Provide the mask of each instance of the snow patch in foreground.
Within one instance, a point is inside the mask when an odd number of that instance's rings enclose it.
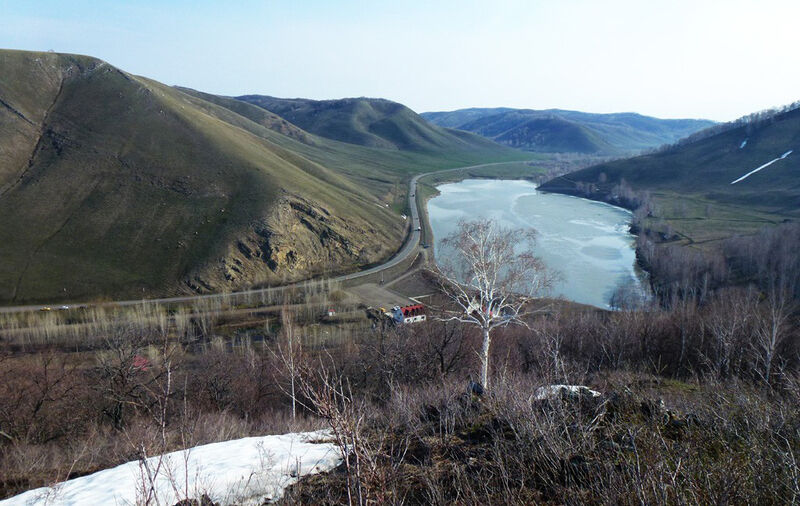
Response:
[[[748,141],[747,137],[746,139],[742,141],[739,147],[739,149],[743,149],[746,145]]]
[[[136,461],[47,487],[32,490],[0,502],[1,506],[34,505],[108,505],[139,504],[145,502],[147,491],[153,488],[155,497],[151,498],[150,504],[174,505],[184,498],[199,498],[206,493],[215,503],[256,505],[281,497],[285,489],[305,475],[328,471],[338,466],[342,460],[338,447],[331,442],[314,442],[331,440],[329,431],[312,432],[247,438],[204,445],[147,459],[146,464]],[[155,473],[160,461],[162,467]],[[154,480],[148,479],[148,475],[154,475]]]
[[[741,177],[731,182],[730,185],[735,184],[745,179],[751,175],[756,173],[774,163],[780,160],[784,159],[791,154],[794,150],[789,150],[779,157],[772,160],[753,170]]]

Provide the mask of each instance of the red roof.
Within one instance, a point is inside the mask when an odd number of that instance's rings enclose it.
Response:
[[[406,316],[419,314],[421,313],[423,309],[423,305],[419,304],[415,304],[417,305],[411,305],[402,307],[401,309],[405,317]]]
[[[145,370],[149,369],[150,365],[150,361],[146,358],[140,355],[133,356],[132,364],[135,369],[140,370]]]

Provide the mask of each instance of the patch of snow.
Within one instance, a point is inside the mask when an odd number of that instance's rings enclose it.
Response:
[[[330,442],[330,433],[326,431],[246,438],[209,444],[128,463],[48,487],[31,490],[0,502],[1,506],[44,505],[115,505],[144,503],[149,490],[153,490],[150,503],[172,505],[186,498],[199,499],[204,493],[215,502],[227,504],[259,505],[266,501],[279,499],[287,487],[306,475],[328,471],[338,466],[342,460],[338,447]]]
[[[739,147],[739,149],[743,149],[746,145],[748,141],[748,139],[746,139],[742,141]]]
[[[737,183],[756,173],[774,163],[780,160],[784,159],[791,154],[794,150],[789,150],[779,157],[772,160],[753,170],[741,177],[735,180],[730,183],[732,185]]]
[[[560,399],[563,392],[579,396],[581,395],[593,397],[600,397],[602,393],[592,390],[585,386],[573,385],[556,384],[540,387],[536,390],[533,396],[533,400],[543,400]]]

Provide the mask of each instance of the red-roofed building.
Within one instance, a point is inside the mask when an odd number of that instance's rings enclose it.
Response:
[[[413,323],[427,320],[426,319],[426,315],[424,313],[424,306],[421,304],[414,304],[416,305],[411,305],[400,308],[402,312],[403,316],[403,323]]]

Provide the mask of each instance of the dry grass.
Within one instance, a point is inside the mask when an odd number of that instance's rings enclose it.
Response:
[[[102,346],[102,340],[121,327],[132,326],[146,333],[172,337],[178,340],[194,339],[211,337],[219,323],[232,315],[237,317],[247,313],[277,312],[284,305],[292,306],[298,318],[304,321],[316,321],[334,301],[342,311],[355,309],[355,302],[344,300],[340,283],[326,279],[317,281],[309,281],[290,287],[265,288],[251,293],[230,293],[219,296],[198,299],[192,303],[167,305],[147,302],[130,306],[94,305],[63,310],[0,313],[0,347],[22,351],[33,351],[54,346],[66,350],[94,349]]]
[[[666,308],[604,312],[567,305],[531,320],[527,327],[501,329],[494,338],[492,365],[494,389],[480,400],[466,393],[468,377],[476,372],[479,337],[469,329],[431,319],[427,324],[394,328],[360,322],[324,322],[320,316],[340,287],[321,284],[302,293],[286,294],[274,312],[261,310],[273,300],[231,295],[223,305],[210,300],[192,307],[89,308],[79,316],[67,311],[16,316],[17,342],[3,337],[0,361],[0,497],[148,455],[219,440],[332,426],[358,449],[349,468],[303,481],[289,493],[285,501],[305,503],[594,503],[598,504],[671,503],[791,503],[799,498],[795,461],[800,445],[797,312],[791,312],[773,359],[774,371],[764,382],[762,349],[755,345],[769,305],[754,292],[718,292],[702,304],[694,302]],[[536,387],[555,383],[584,384],[604,393],[601,403],[572,400],[545,403],[531,401]],[[292,397],[298,412],[292,417]]]

